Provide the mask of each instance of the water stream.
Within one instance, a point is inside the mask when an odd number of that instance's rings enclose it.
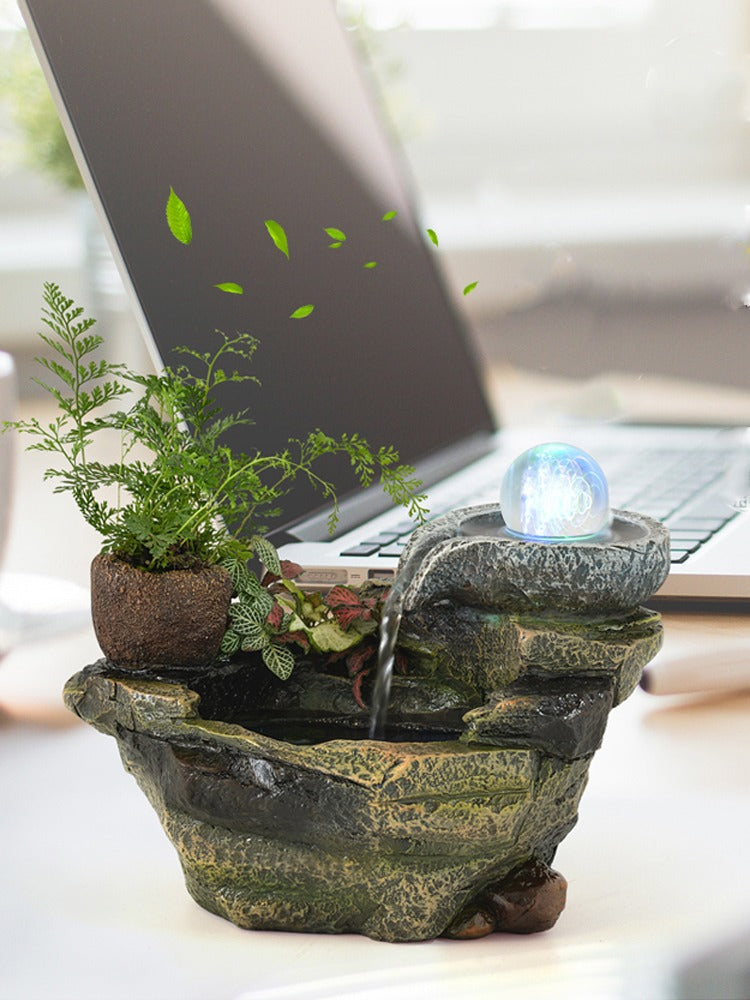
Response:
[[[378,656],[369,727],[369,738],[379,740],[384,738],[390,698],[390,692],[394,666],[396,645],[403,612],[404,595],[406,588],[405,573],[400,572],[385,601],[380,624]]]
[[[412,549],[404,565],[399,567],[398,575],[385,601],[380,624],[378,656],[369,727],[369,739],[384,740],[389,706],[390,694],[398,635],[404,609],[404,597],[426,552],[426,546],[417,544]],[[505,525],[498,510],[484,511],[478,516],[465,518],[454,527],[457,534],[496,536],[505,532]]]

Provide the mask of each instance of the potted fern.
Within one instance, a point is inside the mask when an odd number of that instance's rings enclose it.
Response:
[[[298,477],[309,481],[333,504],[332,528],[336,519],[335,485],[315,472],[317,458],[338,453],[348,458],[364,487],[379,477],[384,490],[418,519],[422,512],[417,480],[391,447],[373,448],[356,433],[334,438],[317,429],[278,452],[239,453],[223,442],[228,428],[250,422],[247,412],[224,413],[217,400],[224,382],[257,381],[248,369],[259,343],[245,332],[231,337],[217,332],[217,347],[211,355],[181,347],[181,362],[157,374],[141,375],[101,356],[102,338],[91,331],[95,322],[50,282],[44,286],[43,320],[47,328],[40,336],[49,354],[37,359],[45,375],[35,380],[57,401],[58,415],[46,426],[36,418],[6,424],[34,438],[30,446],[61,460],[46,472],[57,490],[71,493],[83,517],[102,537],[102,550],[92,563],[92,612],[97,638],[107,658],[121,667],[205,665],[215,659],[222,645],[259,649],[267,665],[282,677],[289,674],[295,662],[283,631],[297,631],[289,607],[281,608],[247,564],[254,557],[281,571],[274,549],[263,536],[283,497]],[[232,595],[240,588],[245,612],[265,609],[262,642],[248,640],[241,613],[226,638]],[[94,453],[97,440],[117,434],[120,455],[115,462],[100,461]]]

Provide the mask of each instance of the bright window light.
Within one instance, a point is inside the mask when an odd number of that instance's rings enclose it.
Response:
[[[338,0],[338,7],[343,16],[348,18],[365,17],[369,26],[375,30],[389,30],[405,26],[417,30],[478,30],[496,26],[520,29],[566,29],[624,27],[641,21],[648,15],[654,0],[620,0],[615,5],[609,0],[460,0]]]
[[[23,19],[14,0],[0,0],[0,31],[11,30],[17,30],[23,27]]]

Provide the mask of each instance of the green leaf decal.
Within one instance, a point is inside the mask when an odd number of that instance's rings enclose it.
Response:
[[[333,240],[338,242],[339,244],[344,242],[347,238],[344,232],[338,228],[332,227],[326,227],[324,231]]]
[[[170,191],[166,206],[166,217],[169,228],[173,236],[180,242],[186,245],[192,243],[192,224],[190,215],[185,205],[170,185]]]
[[[378,266],[376,261],[368,261],[370,262],[367,262],[362,266],[366,269],[372,269]]]
[[[307,304],[299,307],[290,315],[290,318],[295,319],[299,319],[304,318],[310,315],[314,311],[315,306],[311,304]]]
[[[437,247],[439,244],[438,236],[434,230],[429,227],[426,231],[429,238],[433,244]]]
[[[474,281],[465,286],[463,290],[463,295],[466,296],[476,288],[478,284],[478,281]]]
[[[226,282],[215,285],[216,288],[224,292],[234,294],[243,294],[244,290],[242,286],[233,282]]]
[[[265,220],[265,225],[268,232],[276,247],[289,259],[289,250],[287,237],[285,231],[281,225],[273,219]]]
[[[385,213],[382,217],[382,221],[386,222],[391,220],[397,216],[397,211],[392,210]]]
[[[338,241],[328,244],[329,248],[335,249],[340,248],[343,244],[342,242]]]

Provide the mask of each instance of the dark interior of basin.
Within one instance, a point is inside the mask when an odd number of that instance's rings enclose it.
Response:
[[[568,676],[550,676],[547,671],[530,669],[489,699],[489,715],[485,696],[455,681],[452,685],[431,676],[394,676],[388,723],[383,738],[386,742],[463,742],[508,747],[534,747],[562,758],[574,758],[591,753],[599,744],[614,697],[614,677],[594,671]],[[295,745],[313,745],[335,740],[368,740],[370,713],[355,698],[352,680],[345,672],[329,673],[330,665],[312,661],[299,662],[288,681],[277,679],[254,653],[243,660],[214,666],[211,671],[185,670],[179,681],[200,696],[198,714],[206,721],[227,723]],[[369,700],[368,685],[362,690],[367,704]],[[169,680],[178,680],[172,671]]]
[[[270,719],[272,720],[251,720],[244,727],[261,734],[295,745],[313,745],[336,740],[368,740],[368,724],[358,725],[339,720],[299,720],[295,721]],[[426,729],[415,726],[395,723],[386,727],[382,740],[386,742],[419,742],[452,741],[458,739],[460,732],[450,730]]]
[[[185,678],[186,684],[200,696],[199,714],[203,719],[238,725],[248,730],[298,745],[306,745],[342,739],[351,740],[368,740],[370,714],[356,702],[351,678],[325,672],[312,663],[300,663],[288,680],[282,681],[275,677],[257,657],[249,656],[246,660],[230,663],[209,673],[195,674]],[[408,681],[395,685],[392,709],[384,737],[388,742],[426,742],[458,739],[465,727],[461,719],[469,706],[455,704],[456,698],[441,690],[427,690]]]

